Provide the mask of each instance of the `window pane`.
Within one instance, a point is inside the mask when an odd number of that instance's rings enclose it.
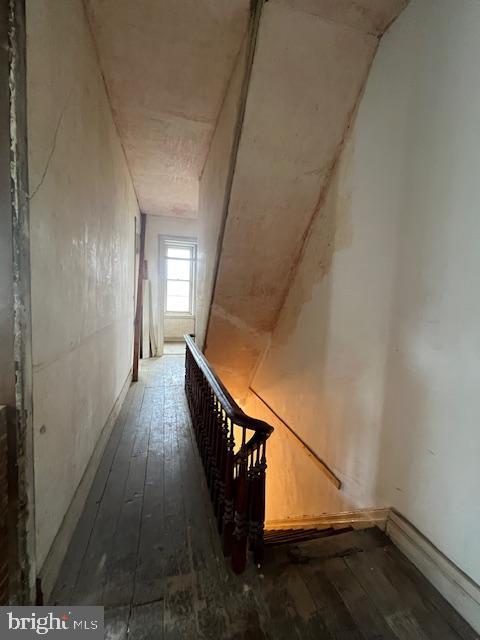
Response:
[[[167,259],[167,279],[171,279],[190,280],[190,261],[170,259]]]
[[[189,305],[189,298],[175,296],[171,296],[167,298],[167,312],[190,312]]]
[[[190,259],[191,257],[191,250],[187,248],[183,248],[167,247],[167,257],[171,258],[175,258]]]
[[[190,284],[189,282],[181,281],[167,281],[167,298],[174,296],[184,297],[189,298]]]

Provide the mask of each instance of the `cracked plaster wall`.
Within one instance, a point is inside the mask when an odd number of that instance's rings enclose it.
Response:
[[[381,42],[355,122],[355,126],[323,208],[312,228],[303,257],[273,336],[271,346],[254,379],[253,387],[284,420],[327,462],[343,482],[342,496],[358,507],[394,506],[446,555],[475,581],[480,582],[480,527],[478,453],[480,446],[478,391],[480,384],[480,298],[478,294],[480,219],[478,212],[480,73],[477,62],[480,51],[480,4],[475,0],[413,0]],[[322,494],[312,489],[308,509],[317,513],[331,507]],[[306,473],[299,465],[296,488]],[[289,485],[278,483],[278,493],[290,491]]]
[[[134,300],[134,219],[138,212],[136,199],[110,109],[81,0],[27,0],[28,101],[28,123],[31,235],[35,475],[37,560],[41,567],[84,472],[102,429],[127,378],[131,367]]]

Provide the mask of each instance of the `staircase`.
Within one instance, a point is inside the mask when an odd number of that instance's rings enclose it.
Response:
[[[193,336],[185,335],[186,348],[185,369],[185,390],[190,414],[199,452],[203,465],[224,554],[231,559],[232,570],[236,573],[241,573],[245,570],[251,552],[254,562],[258,567],[263,561],[264,549],[339,536],[354,531],[349,525],[264,530],[265,524],[266,443],[274,428],[265,422],[247,416],[236,403],[196,344]]]
[[[326,528],[311,528],[289,529],[278,529],[266,530],[264,533],[264,546],[276,546],[286,544],[291,544],[339,535],[352,531],[353,527],[345,527],[338,529],[331,527]]]
[[[247,416],[235,402],[195,343],[192,336],[185,335],[186,348],[185,371],[185,390],[192,422],[201,459],[203,464],[225,556],[230,556],[234,573],[242,573],[246,567],[249,550],[253,553],[254,562],[259,565],[263,558],[265,509],[266,442],[274,428],[266,423]]]

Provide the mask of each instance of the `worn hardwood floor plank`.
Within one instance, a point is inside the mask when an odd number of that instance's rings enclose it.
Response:
[[[177,443],[179,455],[180,473],[182,480],[182,494],[186,525],[186,531],[190,568],[193,578],[192,587],[193,604],[198,632],[221,638],[226,632],[228,617],[224,604],[224,595],[223,582],[226,576],[224,559],[220,547],[218,533],[212,530],[214,515],[207,495],[208,489],[192,441],[192,432],[185,402],[176,405],[177,435]]]
[[[165,382],[165,392],[166,398],[165,413],[168,448],[168,455],[165,459],[165,504],[167,563],[165,568],[168,578],[165,599],[164,638],[192,637],[199,636],[197,612],[198,601],[197,594],[197,576],[193,566],[189,541],[189,527],[185,507],[186,497],[185,495],[187,476],[192,473],[192,468],[185,468],[183,464],[184,452],[182,448],[184,444],[183,433],[188,425],[179,421],[177,407],[182,394],[180,385],[181,375],[175,366],[178,362],[172,361]],[[201,520],[196,522],[197,534],[201,534],[204,525]],[[182,530],[182,536],[175,535],[178,530]]]
[[[112,541],[121,511],[136,432],[144,394],[144,386],[143,381],[137,383],[134,401],[118,446],[104,492],[102,496],[97,516],[90,537],[77,582],[72,596],[73,604],[94,604],[102,601],[107,559],[112,550]]]
[[[112,547],[106,563],[106,577],[102,601],[107,608],[122,605],[132,600],[135,582],[139,539],[143,506],[147,460],[149,443],[152,414],[154,403],[154,393],[147,387],[144,393],[142,408],[140,413],[136,436],[129,467],[127,480],[121,510],[112,542]]]
[[[55,602],[105,605],[106,637],[117,640],[256,640],[396,640],[478,640],[472,631],[378,529],[356,530],[333,537],[267,549],[265,561],[260,571],[250,565],[242,576],[233,575],[228,559],[224,559],[204,474],[194,438],[183,389],[184,363],[181,355],[143,361],[138,382],[131,387],[111,435],[78,526],[71,543],[54,592]]]
[[[454,630],[465,640],[479,640],[479,636],[460,615],[406,557],[392,546],[392,548],[388,550],[387,554],[395,554],[397,565],[399,570],[406,574],[412,583],[412,588],[416,588],[419,592],[424,600],[428,601],[438,614],[443,617]]]
[[[406,583],[398,566],[388,562],[388,547],[376,549],[349,557],[345,560],[359,581],[383,613],[387,622],[399,639],[419,638],[423,640],[430,637],[436,640],[458,640],[459,636],[438,614],[434,614],[426,608],[418,589]]]
[[[163,601],[159,601],[148,604],[133,607],[131,613],[129,624],[128,640],[163,640],[164,636],[164,605]]]
[[[378,639],[395,640],[396,636],[362,586],[355,577],[343,558],[332,558],[321,563],[320,570],[335,588],[348,610],[355,623],[365,640],[374,640]]]
[[[54,604],[70,604],[90,539],[98,514],[101,502],[106,489],[118,449],[127,421],[133,417],[135,409],[134,401],[140,390],[134,384],[129,390],[114,426],[97,471],[83,511],[69,545],[69,551],[65,557],[54,589],[49,600]]]
[[[130,616],[130,606],[125,606],[113,609],[106,609],[104,617],[105,627],[105,640],[127,640],[128,636],[128,628]]]
[[[165,594],[164,563],[163,546],[164,542],[163,529],[165,520],[164,509],[164,445],[165,433],[164,410],[164,385],[157,387],[156,403],[152,417],[152,421],[146,473],[144,504],[140,535],[139,548],[135,581],[134,605],[140,604],[163,598]]]
[[[321,619],[327,630],[332,637],[339,640],[362,640],[363,636],[351,614],[338,592],[328,578],[327,574],[323,569],[323,563],[312,563],[302,567],[302,573],[307,587],[314,601],[318,617]]]

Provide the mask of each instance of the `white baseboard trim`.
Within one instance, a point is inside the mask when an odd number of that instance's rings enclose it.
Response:
[[[392,541],[472,627],[476,632],[480,632],[480,587],[431,543],[428,539],[403,517],[394,510],[390,510],[386,525],[386,532]]]
[[[367,508],[333,514],[283,519],[279,520],[267,520],[265,523],[265,529],[269,530],[288,529],[311,528],[317,527],[320,528],[332,526],[361,524],[368,525],[368,524],[375,525],[384,530],[389,512],[389,508],[379,508],[371,509]]]
[[[39,573],[45,603],[47,602],[52,591],[74,531],[77,525],[93,482],[96,472],[117,418],[131,384],[132,369],[131,368],[120,393],[116,400],[107,420],[101,432],[86,468],[46,558]]]

